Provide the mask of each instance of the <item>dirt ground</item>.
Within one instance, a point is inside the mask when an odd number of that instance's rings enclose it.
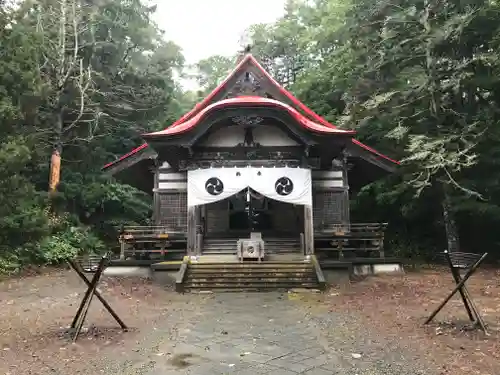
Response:
[[[410,341],[417,344],[424,356],[441,369],[441,374],[468,375],[473,374],[492,375],[500,374],[500,270],[479,271],[473,275],[467,285],[470,292],[484,319],[488,325],[489,336],[484,335],[479,329],[470,329],[467,314],[458,293],[444,308],[429,325],[423,325],[424,321],[455,286],[449,271],[445,269],[434,269],[409,272],[405,275],[371,277],[359,282],[354,282],[349,285],[331,289],[326,296],[326,301],[330,306],[331,311],[344,312],[356,315],[383,335]]]
[[[194,311],[196,307],[196,297],[189,299],[162,286],[153,284],[148,279],[134,278],[115,278],[103,277],[98,289],[112,307],[130,329],[124,333],[95,297],[89,310],[84,329],[77,342],[73,344],[66,333],[86,289],[84,283],[70,270],[58,270],[32,276],[0,281],[0,373],[5,375],[59,373],[63,374],[86,373],[93,359],[102,355],[119,358],[130,353],[137,346],[141,331],[151,331],[157,323],[170,319],[181,322],[186,311]],[[175,339],[177,332],[171,331],[171,338]],[[192,308],[186,308],[186,304],[193,304]]]
[[[162,340],[173,342],[187,330],[183,322],[200,320],[204,316],[204,302],[209,300],[211,296],[191,294],[180,295],[167,287],[140,278],[105,278],[98,288],[131,329],[124,334],[108,313],[94,300],[87,319],[89,323],[76,344],[72,344],[65,332],[71,321],[85,290],[83,282],[69,270],[47,272],[39,275],[0,281],[0,374],[12,375],[31,374],[81,374],[116,373],[96,368],[104,368],[104,363],[139,359],[144,354],[137,349],[147,345],[153,347]],[[399,276],[372,277],[328,290],[324,295],[313,298],[306,303],[349,317],[354,315],[364,326],[382,337],[419,348],[423,359],[441,369],[441,374],[467,375],[471,374],[500,375],[500,271],[483,271],[473,276],[468,286],[488,325],[490,336],[485,336],[479,331],[466,330],[467,315],[457,297],[436,317],[436,323],[423,327],[423,321],[453,287],[453,281],[447,270],[428,270]]]

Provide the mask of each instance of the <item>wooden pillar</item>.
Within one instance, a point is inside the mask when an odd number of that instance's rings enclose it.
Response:
[[[302,255],[306,255],[305,242],[305,237],[304,233],[300,233],[300,246]]]
[[[158,190],[159,186],[159,169],[157,166],[153,172],[154,174],[153,199],[153,207],[152,220],[155,226],[156,225],[160,225],[160,220],[161,216],[159,210],[160,212],[160,199]]]
[[[349,195],[348,174],[347,163],[344,159],[343,172],[343,181],[344,189],[343,193],[342,214],[342,219],[344,227],[344,231],[350,232],[350,200]]]
[[[196,207],[188,207],[187,212],[187,255],[192,256],[190,255],[195,255],[196,251]]]
[[[203,234],[201,233],[197,233],[196,236],[196,251],[195,249],[196,255],[202,255],[203,245]]]
[[[347,231],[350,231],[350,204],[349,189],[348,172],[349,168],[348,159],[348,155],[344,152],[343,154],[342,167],[344,194],[342,211],[343,209],[342,220],[346,227]]]
[[[187,255],[201,255],[202,249],[202,244],[203,238],[200,229],[200,225],[201,221],[200,219],[201,207],[197,206],[193,207],[188,207],[187,216]]]
[[[202,253],[203,236],[202,221],[202,207],[204,206],[196,206],[195,219],[196,230],[195,239],[195,254],[197,255],[201,255]]]
[[[123,239],[120,239],[120,260],[125,260],[125,243]]]
[[[314,230],[313,215],[313,211],[312,206],[304,206],[304,238],[306,255],[310,255],[314,254]]]

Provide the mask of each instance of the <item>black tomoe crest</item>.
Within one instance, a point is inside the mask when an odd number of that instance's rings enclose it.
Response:
[[[293,190],[293,182],[287,177],[281,177],[276,181],[275,185],[275,189],[278,195],[285,196],[289,195]]]
[[[215,196],[220,194],[224,191],[224,186],[222,182],[219,178],[215,177],[212,177],[207,180],[205,184],[205,188],[208,193]]]

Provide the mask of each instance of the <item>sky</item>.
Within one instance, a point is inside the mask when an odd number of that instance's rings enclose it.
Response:
[[[192,64],[204,58],[217,54],[230,56],[241,50],[239,42],[246,29],[253,24],[260,23],[270,23],[283,15],[285,0],[150,0],[150,3],[158,5],[155,20],[161,29],[165,30],[165,38],[174,42],[181,47],[187,64]],[[182,86],[191,86],[192,82],[185,82]]]

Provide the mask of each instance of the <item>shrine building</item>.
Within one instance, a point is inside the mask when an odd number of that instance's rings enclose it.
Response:
[[[355,232],[379,234],[363,238],[383,256],[383,225],[350,223],[349,196],[365,185],[395,170],[397,162],[355,139],[355,130],[339,129],[311,110],[275,81],[251,54],[246,54],[223,82],[189,112],[163,130],[143,135],[144,144],[103,167],[104,172],[153,195],[153,228],[160,228],[170,243],[176,243],[183,256],[234,255],[241,251],[242,241],[253,239],[262,244],[266,254],[295,254],[305,256],[329,249],[337,249],[337,258],[348,257],[349,240]],[[122,246],[122,257],[126,257],[126,248]]]

